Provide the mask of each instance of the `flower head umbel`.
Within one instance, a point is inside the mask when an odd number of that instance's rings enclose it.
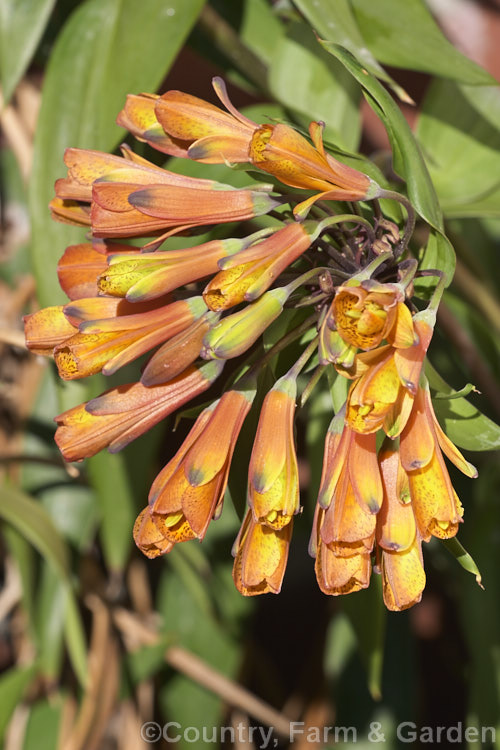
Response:
[[[123,147],[121,156],[71,147],[65,153],[67,175],[57,181],[51,208],[54,219],[86,228],[87,241],[67,247],[58,265],[59,281],[69,301],[25,316],[26,343],[34,353],[52,356],[62,379],[73,380],[100,373],[112,380],[108,391],[57,416],[56,442],[67,461],[79,461],[105,449],[115,453],[192,400],[193,425],[153,482],[147,507],[140,512],[132,532],[137,545],[150,559],[169,553],[178,543],[206,537],[211,520],[219,518],[240,432],[248,431],[248,475],[243,479],[239,457],[232,490],[248,503],[234,549],[234,584],[244,596],[280,592],[284,579],[293,526],[302,508],[296,440],[296,417],[326,371],[337,399],[343,377],[350,382],[346,401],[333,417],[325,438],[323,465],[310,545],[320,590],[329,595],[349,594],[369,586],[372,571],[381,573],[385,606],[400,611],[419,601],[425,584],[421,545],[433,536],[446,540],[456,534],[464,513],[450,481],[442,453],[471,478],[477,473],[445,435],[436,419],[424,371],[438,306],[446,280],[440,269],[420,271],[408,247],[414,227],[414,209],[404,196],[381,189],[370,177],[333,157],[323,146],[321,122],[310,123],[309,139],[285,123],[256,123],[233,107],[222,80],[214,78],[214,87],[224,109],[180,91],[129,96],[117,120],[140,140],[164,154],[223,166],[231,183],[231,167],[260,172],[266,181],[239,186],[167,170]],[[403,202],[407,215],[404,232],[382,216],[378,196]],[[417,275],[435,276],[437,282],[429,302],[414,295]],[[124,385],[113,381],[114,373],[143,359],[135,380]],[[199,400],[208,391],[208,403]]]

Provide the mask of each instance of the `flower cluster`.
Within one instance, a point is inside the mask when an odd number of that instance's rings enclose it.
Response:
[[[55,219],[89,228],[89,242],[67,248],[58,266],[60,283],[70,302],[47,308],[26,317],[26,340],[31,351],[53,356],[61,378],[72,380],[100,372],[107,376],[149,352],[138,381],[116,387],[57,416],[56,441],[66,461],[79,461],[105,448],[115,452],[212,386],[229,360],[234,360],[219,399],[202,409],[183,444],[154,480],[147,505],[135,523],[134,538],[141,551],[152,558],[170,551],[176,543],[203,538],[211,520],[220,514],[236,442],[252,405],[261,403],[247,480],[248,508],[234,547],[234,581],[244,595],[281,591],[294,519],[301,509],[294,427],[298,388],[302,405],[324,371],[351,380],[346,405],[334,416],[326,437],[322,477],[310,544],[320,590],[333,596],[368,587],[372,568],[382,574],[384,600],[388,608],[401,611],[419,600],[425,584],[421,541],[455,536],[463,511],[449,479],[442,452],[469,477],[476,472],[444,434],[435,417],[423,368],[442,288],[439,283],[426,310],[411,299],[417,264],[407,252],[414,221],[410,204],[405,234],[381,215],[378,197],[399,197],[382,189],[365,174],[338,161],[323,148],[321,122],[310,123],[310,141],[286,124],[258,124],[241,115],[232,105],[220,78],[213,83],[225,110],[179,91],[129,97],[117,122],[160,152],[208,164],[245,165],[274,179],[241,189],[207,179],[189,177],[156,166],[123,146],[121,156],[76,149],[66,150],[67,177],[58,180],[51,209]],[[339,200],[352,209],[352,202],[375,201],[371,220],[367,209],[338,214]],[[197,243],[197,232],[217,225],[219,238]],[[260,394],[264,369],[278,377],[269,392]],[[264,347],[261,337],[281,315],[282,325]],[[168,249],[169,238],[175,234],[187,237],[184,249]],[[293,366],[279,373],[284,349]],[[145,238],[141,245],[122,243],[125,238]],[[304,387],[305,372],[314,371]]]

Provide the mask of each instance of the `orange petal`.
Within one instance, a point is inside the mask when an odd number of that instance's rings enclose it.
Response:
[[[207,370],[205,365],[199,368],[192,367],[168,384],[147,389],[139,383],[123,385],[108,391],[99,397],[65,412],[54,419],[58,423],[55,439],[65,459],[69,461],[77,461],[93,455],[107,446],[111,452],[117,452],[168,415],[209,387],[221,369],[220,363],[207,363],[217,368]]]
[[[357,501],[345,466],[336,488],[332,502],[326,511],[321,531],[321,538],[326,545],[337,542],[344,543],[362,542],[362,546],[367,546],[371,548],[371,539],[375,530],[376,517],[366,510],[366,506],[361,506]]]
[[[240,429],[251,406],[256,390],[252,389],[246,393],[235,390],[227,391],[216,405],[209,422],[185,461],[185,473],[191,485],[198,486],[211,481],[230,461]]]
[[[460,503],[453,488],[439,448],[436,448],[431,461],[421,469],[408,472],[411,499],[416,519],[422,537],[426,542],[431,535],[444,539],[455,536],[463,513]]]
[[[57,197],[50,201],[49,206],[52,218],[60,222],[83,227],[89,227],[91,222],[90,213],[90,208],[76,201],[70,200],[63,200]]]
[[[427,416],[423,389],[419,388],[415,397],[413,408],[405,427],[401,435],[400,448],[401,463],[406,471],[410,471],[424,467],[430,462],[434,453],[436,440],[432,426]]]
[[[52,306],[41,310],[29,315],[24,316],[25,335],[27,348],[35,354],[46,355],[52,355],[54,347],[63,342],[75,334],[77,330],[67,319],[63,311],[63,306]]]
[[[384,501],[377,519],[377,543],[387,551],[404,551],[409,549],[415,540],[416,528],[414,513],[410,502],[402,503],[400,496],[400,487],[399,474],[401,470],[399,456],[397,450],[386,450],[381,454],[380,465],[384,489]]]
[[[180,333],[174,336],[156,351],[147,363],[142,373],[141,382],[147,387],[168,382],[181,373],[197,359],[201,350],[204,337],[210,326],[210,320],[204,316]]]
[[[368,587],[371,573],[370,553],[358,554],[346,557],[338,557],[322,542],[317,553],[315,568],[318,585],[323,593],[335,596],[352,593]]]
[[[382,552],[382,573],[384,602],[387,608],[392,611],[401,611],[410,607],[419,602],[426,582],[426,578],[423,566],[420,540],[415,539],[414,544],[405,552]]]
[[[233,577],[237,588],[244,596],[250,596],[266,593],[276,593],[280,592],[287,561],[289,545],[292,531],[293,521],[279,531],[256,523],[249,512],[244,523],[244,532],[241,538],[241,543],[236,555],[233,570]]]
[[[139,515],[135,522],[133,532],[134,541],[139,548],[148,558],[153,559],[163,554],[170,552],[174,545],[173,543],[163,537],[161,533],[151,517],[148,506]]]
[[[124,109],[118,114],[117,124],[127,129],[140,141],[147,142],[158,150],[172,156],[187,157],[187,144],[175,139],[170,138],[164,131],[155,114],[155,107],[159,97],[151,94],[142,94],[140,95],[128,95]]]
[[[400,302],[397,306],[397,310],[395,322],[387,339],[395,348],[407,348],[415,344],[415,334],[413,324],[413,319],[410,311],[404,302]]]
[[[267,395],[263,403],[252,451],[249,469],[249,481],[258,493],[264,493],[271,487],[281,473],[287,457],[291,432],[293,425],[295,406],[294,394],[289,394],[279,389],[274,388]],[[292,388],[296,381],[290,383]]]
[[[442,451],[453,464],[466,475],[472,478],[476,478],[478,474],[476,467],[469,463],[447,436],[442,429],[435,415],[428,385],[426,385],[425,392],[425,407],[428,420],[431,420],[434,428],[436,438]]]
[[[376,437],[375,433],[365,435],[358,433],[353,433],[348,456],[349,475],[356,499],[364,509],[376,514],[382,505],[383,489],[377,460],[376,443]]]

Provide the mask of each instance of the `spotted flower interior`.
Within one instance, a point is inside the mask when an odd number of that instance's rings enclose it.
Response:
[[[415,224],[415,211],[405,196],[386,189],[361,171],[331,155],[322,142],[323,123],[311,122],[308,138],[285,123],[255,123],[235,109],[220,78],[213,85],[224,109],[179,91],[129,97],[117,121],[139,139],[165,155],[248,170],[248,186],[238,188],[209,179],[188,176],[154,165],[124,146],[121,156],[71,148],[66,151],[67,176],[57,181],[51,208],[54,219],[88,228],[88,242],[67,248],[58,266],[60,284],[70,300],[66,305],[49,307],[26,317],[26,341],[32,352],[53,356],[61,379],[74,380],[100,372],[108,376],[145,355],[149,356],[134,382],[118,386],[57,416],[56,441],[66,461],[79,461],[104,449],[116,452],[195,398],[199,409],[187,438],[157,476],[133,532],[137,546],[151,559],[168,552],[178,543],[203,538],[211,521],[220,516],[235,447],[251,410],[259,409],[246,480],[240,478],[240,494],[246,494],[247,508],[234,548],[234,582],[244,596],[281,591],[294,521],[302,509],[294,421],[321,380],[345,384],[346,399],[334,415],[324,441],[323,469],[309,546],[320,590],[329,595],[347,594],[368,587],[372,571],[382,576],[384,602],[390,610],[404,610],[420,600],[425,583],[421,543],[456,536],[464,512],[451,483],[444,456],[471,478],[477,473],[444,433],[435,416],[424,369],[445,280],[439,270],[421,270],[409,247]],[[435,282],[424,300],[415,295],[415,282],[423,273]],[[382,205],[403,206],[401,226],[383,215]],[[200,242],[201,232],[217,226],[217,237]],[[186,238],[184,249],[170,247],[174,234]]]

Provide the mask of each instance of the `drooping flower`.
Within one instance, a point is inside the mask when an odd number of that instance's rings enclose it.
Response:
[[[417,320],[415,316],[413,320],[417,341],[413,346],[402,348],[395,348],[389,344],[370,351],[358,354],[355,361],[354,382],[349,392],[346,419],[350,426],[357,432],[370,433],[382,428],[389,437],[396,437],[401,433],[410,415],[425,355],[432,336],[432,329],[423,319]]]
[[[208,307],[213,310],[225,310],[244,301],[252,301],[264,293],[281,273],[307,250],[317,235],[318,222],[306,222],[301,224],[297,223],[286,224],[283,228],[276,231],[270,236],[226,259],[220,259],[219,265],[222,269],[210,282],[205,289],[203,295]]]
[[[190,367],[181,375],[164,385],[147,388],[140,383],[127,384],[110,389],[97,398],[68,410],[55,418],[58,428],[55,436],[55,440],[66,461],[78,461],[93,455],[106,448],[112,453],[120,450],[188,401],[208,389],[223,369],[224,362],[210,362],[203,365]]]
[[[351,593],[368,587],[371,574],[371,562],[370,551],[363,549],[354,549],[348,555],[348,551],[345,547],[341,555],[336,554],[332,546],[324,542],[322,535],[324,520],[327,512],[318,504],[316,508],[309,550],[311,556],[315,558],[315,569],[318,585],[323,593],[334,596]]]
[[[389,610],[400,611],[412,606],[420,600],[425,584],[426,579],[424,570],[421,545],[422,539],[415,520],[415,506],[410,497],[408,478],[405,471],[401,465],[398,450],[391,446],[382,450],[379,456],[380,467],[384,490],[384,498],[381,510],[377,517],[376,537],[382,577],[384,602]]]
[[[255,521],[277,530],[286,526],[300,509],[298,469],[293,434],[293,425],[295,409],[296,387],[296,380],[286,375],[277,382],[265,397],[262,407],[249,465],[248,488],[248,500]]]
[[[352,592],[368,586],[371,572],[370,556],[373,548],[375,531],[375,516],[382,502],[382,487],[376,454],[375,435],[364,435],[356,433],[344,424],[344,409],[331,422],[326,438],[321,482],[309,550],[311,555],[316,558],[316,573],[319,586],[324,593],[335,595]]]
[[[276,529],[266,524],[262,524],[256,521],[251,510],[248,510],[233,548],[234,561],[233,572],[233,579],[238,590],[245,596],[252,596],[267,593],[279,594],[281,588],[286,567],[293,526],[293,520],[281,528]]]
[[[405,428],[401,435],[400,451],[402,464],[408,475],[410,495],[420,535],[427,542],[431,535],[444,539],[452,537],[456,534],[463,515],[463,509],[451,482],[441,451],[466,475],[473,478],[477,476],[477,470],[463,456],[443,432],[434,414],[428,385],[424,380],[424,385],[418,388],[413,408]]]
[[[152,485],[149,497],[149,514],[164,538],[173,544],[195,538],[202,539],[211,519],[220,513],[227,483],[230,464],[236,441],[244,420],[251,406],[256,390],[250,385],[228,391],[220,399],[202,412],[179,450],[159,474]]]

